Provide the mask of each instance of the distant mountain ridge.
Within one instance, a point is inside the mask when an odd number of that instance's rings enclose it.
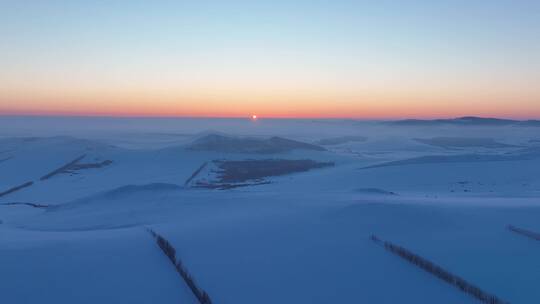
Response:
[[[408,126],[427,126],[444,125],[467,126],[509,126],[513,125],[518,126],[529,126],[540,127],[540,120],[517,120],[507,119],[493,118],[489,118],[470,116],[463,117],[454,118],[446,119],[434,119],[430,120],[414,119],[407,119],[403,120],[389,121],[388,123],[395,125]]]

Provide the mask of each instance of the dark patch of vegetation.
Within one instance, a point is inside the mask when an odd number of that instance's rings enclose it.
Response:
[[[535,240],[540,241],[540,233],[535,232],[527,230],[510,225],[508,225],[507,228],[508,230],[513,232],[527,237]]]
[[[91,163],[79,163],[82,159],[86,157],[86,154],[85,154],[78,157],[70,162],[55,170],[47,174],[40,178],[40,180],[45,180],[50,178],[58,174],[69,174],[74,173],[79,170],[89,169],[96,168],[101,168],[112,164],[112,160],[105,160],[101,162]]]
[[[192,175],[185,181],[184,185],[187,186],[202,170],[207,166],[208,162],[204,162],[198,169],[194,171]]]
[[[97,168],[101,168],[109,165],[113,163],[112,162],[111,160],[103,160],[105,161],[94,163],[86,163],[80,164],[78,163],[74,164],[71,166],[64,172],[62,173],[67,173],[79,170]]]
[[[0,192],[0,197],[4,196],[22,189],[30,186],[34,184],[32,183],[34,182],[30,181],[17,186],[11,188],[2,192]]]
[[[149,233],[156,239],[157,244],[163,252],[168,258],[175,267],[176,271],[178,272],[190,289],[199,302],[201,304],[211,304],[212,302],[207,292],[198,286],[194,279],[180,259],[176,255],[176,251],[172,244],[163,237],[154,231],[148,228]]]
[[[219,183],[235,183],[244,182],[250,180],[262,180],[264,177],[284,175],[296,172],[302,172],[317,168],[321,168],[335,165],[333,162],[318,162],[311,160],[297,160],[275,159],[267,159],[263,160],[252,160],[230,161],[215,161],[219,169],[218,173]]]
[[[37,208],[48,208],[49,206],[50,205],[34,203],[26,202],[9,202],[7,203],[3,203],[2,205],[12,206],[19,205],[23,205],[32,207]]]
[[[491,294],[487,293],[479,288],[456,275],[448,271],[426,259],[402,247],[380,239],[377,236],[373,235],[369,238],[376,243],[385,247],[385,249],[409,262],[444,281],[454,286],[484,303],[493,304],[501,304],[508,303]]]

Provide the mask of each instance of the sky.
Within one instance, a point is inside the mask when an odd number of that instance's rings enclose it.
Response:
[[[90,1],[0,0],[0,115],[66,115],[248,117],[255,114],[259,117],[340,118],[421,118],[454,117],[467,115],[518,118],[540,118],[540,1],[501,0],[451,1],[320,1],[316,0],[230,1]]]

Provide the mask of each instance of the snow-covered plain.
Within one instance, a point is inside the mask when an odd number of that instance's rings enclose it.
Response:
[[[409,263],[370,240],[372,234],[406,248],[510,303],[540,303],[540,242],[507,230],[508,224],[540,233],[540,148],[537,143],[540,128],[534,124],[486,123],[467,120],[467,124],[439,121],[427,123],[397,123],[345,120],[257,120],[229,119],[0,117],[0,302],[5,303],[198,303],[195,297],[147,231],[148,227],[167,239],[198,284],[209,294],[214,303],[478,303],[478,300]],[[217,183],[223,174],[216,163],[247,160],[271,161],[268,168],[236,168],[245,179],[222,188],[200,187]],[[327,164],[307,168],[290,160]],[[29,182],[33,184],[22,188],[6,191]],[[277,172],[276,160],[283,163]]]

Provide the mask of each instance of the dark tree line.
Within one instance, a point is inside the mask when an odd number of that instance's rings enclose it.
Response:
[[[34,182],[30,181],[17,186],[13,187],[2,192],[0,192],[0,197],[4,196],[11,193],[32,185],[34,184],[32,183]]]
[[[478,287],[470,283],[458,276],[448,271],[426,259],[402,247],[380,239],[372,234],[371,239],[376,243],[382,245],[386,249],[422,269],[450,284],[458,288],[464,292],[485,303],[492,304],[506,304],[508,303],[482,290]]]
[[[1,204],[3,205],[11,206],[18,205],[24,205],[36,208],[48,208],[49,206],[50,205],[36,203],[24,202],[10,202],[6,203]]]
[[[92,163],[78,163],[87,156],[84,154],[64,165],[56,169],[41,177],[40,180],[45,180],[50,178],[58,174],[73,173],[76,171],[81,170],[87,169],[100,168],[111,165],[113,162],[110,160],[105,160],[100,162]]]
[[[297,172],[303,172],[315,169],[327,167],[336,165],[334,162],[320,162],[308,159],[259,159],[255,160],[234,160],[212,161],[218,166],[218,181],[221,183],[241,183],[252,180],[262,180],[267,177],[285,175]]]
[[[540,233],[538,233],[520,228],[510,225],[507,226],[508,230],[509,230],[513,232],[527,237],[535,240],[540,241]]]
[[[194,171],[190,177],[185,181],[184,186],[188,186],[191,181],[207,166],[208,162],[204,162],[198,169]]]
[[[64,165],[59,168],[56,169],[41,177],[40,180],[45,180],[50,178],[68,169],[72,166],[76,164],[85,157],[86,157],[86,154],[84,154]]]
[[[199,302],[201,304],[213,304],[208,294],[201,288],[197,284],[192,276],[179,258],[177,258],[175,249],[170,242],[169,242],[163,237],[152,230],[148,229],[149,233],[156,239],[157,244],[163,252],[169,259],[174,266],[177,272],[178,272],[190,289]]]

